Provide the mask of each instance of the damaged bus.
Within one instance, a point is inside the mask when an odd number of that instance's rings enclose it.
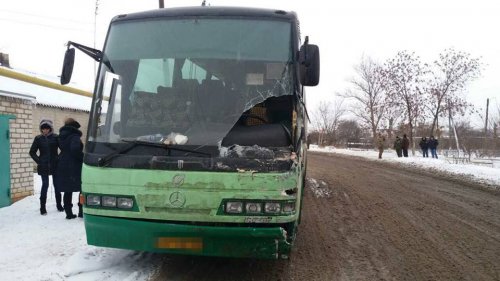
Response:
[[[103,51],[93,49],[70,41],[66,52],[61,79],[62,85],[70,82],[76,48],[94,58],[99,64],[88,128],[82,177],[82,193],[79,200],[84,204],[84,220],[88,244],[97,246],[191,255],[285,259],[289,256],[299,226],[306,168],[306,132],[308,120],[305,104],[304,86],[316,86],[319,81],[319,48],[308,43],[307,37],[301,45],[299,23],[295,13],[275,10],[212,6],[164,9],[116,16],[110,24]]]

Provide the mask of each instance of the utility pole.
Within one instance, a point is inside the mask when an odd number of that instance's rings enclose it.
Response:
[[[164,0],[159,0],[159,8],[164,8]]]
[[[487,135],[487,133],[488,120],[489,104],[489,98],[487,98],[486,111],[485,125],[485,129],[484,134],[485,132],[485,139]]]
[[[96,48],[96,25],[98,12],[99,0],[96,0],[95,5],[94,23],[94,42],[93,46],[95,50]],[[96,61],[94,61],[94,79],[96,79],[96,72],[97,66]]]
[[[449,104],[449,101],[448,103],[448,114],[449,130],[448,134],[449,140],[449,147],[451,150],[452,137],[453,133],[452,128],[452,121],[451,112]]]
[[[488,122],[489,104],[489,98],[487,98],[486,111],[485,125],[484,132],[483,150],[486,152],[487,148],[487,130]]]
[[[451,108],[449,105],[448,109],[449,117],[449,128],[450,148],[451,146],[451,137],[452,133],[453,133],[455,140],[457,152],[457,157],[460,157],[460,149],[459,142],[457,134],[456,129],[452,116],[451,112]]]

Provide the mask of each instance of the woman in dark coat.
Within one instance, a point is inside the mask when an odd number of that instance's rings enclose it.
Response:
[[[53,175],[53,180],[55,191],[56,205],[59,212],[64,210],[61,204],[61,195],[59,190],[58,190],[54,175],[55,174],[58,162],[58,135],[53,133],[53,125],[51,120],[45,119],[41,121],[39,126],[41,134],[35,137],[30,149],[29,153],[32,158],[37,164],[37,173],[41,176],[42,182],[40,197],[40,211],[41,215],[47,215],[46,206],[47,194],[49,183],[49,175]]]
[[[57,168],[56,177],[60,191],[64,192],[63,201],[66,214],[66,219],[72,219],[76,218],[72,211],[72,192],[81,192],[81,173],[83,161],[83,144],[81,140],[82,132],[79,130],[80,124],[72,118],[65,119],[65,125],[59,129],[59,147],[61,151],[59,158],[59,164]],[[83,216],[81,205],[78,202],[79,210],[79,217]]]

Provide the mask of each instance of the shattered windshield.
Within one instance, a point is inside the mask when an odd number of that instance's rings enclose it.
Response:
[[[112,25],[104,53],[112,68],[102,65],[98,82],[97,93],[94,106],[99,109],[103,98],[109,97],[108,109],[93,110],[92,117],[95,129],[89,130],[89,141],[100,143],[118,143],[128,140],[159,142],[169,145],[214,146],[239,144],[250,145],[233,138],[226,139],[230,131],[240,132],[245,127],[264,125],[268,127],[258,131],[263,134],[277,128],[284,136],[282,141],[274,141],[270,146],[288,145],[292,117],[289,99],[283,101],[279,99],[293,94],[291,26],[290,22],[236,19],[198,19],[156,20],[121,22]],[[282,105],[270,107],[265,106],[270,103]]]

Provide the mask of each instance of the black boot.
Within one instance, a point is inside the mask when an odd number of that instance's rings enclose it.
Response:
[[[59,212],[63,212],[64,210],[64,209],[61,203],[61,193],[56,191],[55,193],[56,205],[57,209]]]
[[[72,213],[72,205],[65,205],[64,208],[66,215],[66,219],[73,219],[77,217],[77,216]]]
[[[73,206],[71,202],[72,200],[72,192],[65,192],[64,195],[63,200],[64,204],[64,208],[66,215],[66,219],[73,219],[77,216],[72,213],[72,206]]]
[[[79,210],[78,215],[79,218],[83,218],[83,215],[82,204],[78,203]]]
[[[47,214],[46,207],[46,198],[42,199],[41,197],[40,202],[40,213],[41,215],[45,215]]]

